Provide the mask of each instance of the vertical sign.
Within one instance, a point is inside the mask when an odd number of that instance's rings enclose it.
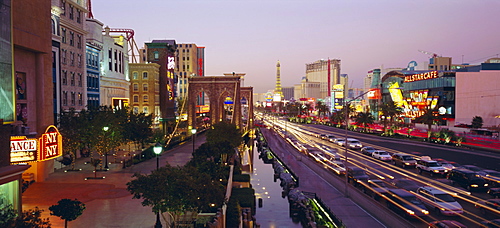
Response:
[[[62,154],[62,137],[59,132],[55,126],[52,125],[47,128],[46,133],[42,134],[42,135],[39,140],[40,144],[39,155],[40,155],[38,161],[42,161],[55,158],[61,156]]]

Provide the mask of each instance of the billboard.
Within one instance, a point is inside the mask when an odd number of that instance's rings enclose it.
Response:
[[[0,119],[3,119],[3,122],[8,124],[14,122],[16,114],[15,111],[15,96],[13,72],[13,64],[11,34],[11,0],[4,0],[0,2],[0,32],[0,55]]]

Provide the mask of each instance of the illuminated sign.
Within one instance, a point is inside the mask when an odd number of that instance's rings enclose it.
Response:
[[[196,113],[208,113],[210,110],[210,106],[208,105],[197,105],[196,108]]]
[[[422,74],[417,74],[406,76],[405,77],[404,82],[412,82],[416,81],[425,80],[431,79],[438,78],[438,72],[436,71],[430,71],[432,72],[420,73]]]
[[[39,154],[40,156],[38,160],[41,161],[52,159],[62,155],[62,137],[55,126],[49,126],[46,131],[46,133],[42,134],[41,138],[39,139],[40,143],[40,147]]]
[[[277,93],[273,95],[273,101],[276,102],[281,102],[281,94]]]
[[[380,89],[373,89],[367,93],[367,98],[370,99],[379,99],[381,97],[380,94]]]
[[[175,67],[175,57],[168,57],[167,60],[167,69],[169,70],[173,70]]]
[[[13,163],[23,163],[32,162],[37,160],[37,151],[38,147],[37,146],[38,140],[36,139],[29,139],[28,140],[26,136],[12,136],[11,138],[10,147],[11,151],[10,156],[10,162]]]
[[[225,98],[224,104],[234,104],[234,102],[231,97],[229,97],[229,96]]]
[[[344,98],[344,86],[341,84],[335,84],[334,86],[333,84],[334,97],[335,98],[341,99]]]
[[[400,83],[396,82],[389,86],[389,91],[392,99],[396,104],[398,107],[402,107],[403,105],[403,96],[401,90],[400,88],[399,90],[399,84]]]

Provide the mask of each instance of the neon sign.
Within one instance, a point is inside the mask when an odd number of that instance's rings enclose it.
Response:
[[[37,152],[38,146],[37,148],[38,140],[36,139],[29,139],[28,140],[26,136],[13,136],[11,137],[10,148],[11,148],[10,159],[11,163],[25,163],[29,162],[36,161],[37,157]]]
[[[45,133],[38,139],[29,139],[25,136],[12,136],[11,138],[10,147],[11,151],[10,156],[11,157],[10,162],[14,164],[17,163],[23,163],[39,161],[43,161],[51,159],[58,157],[62,155],[62,137],[58,130],[55,126],[51,125],[47,129]]]
[[[425,80],[431,79],[438,78],[438,72],[436,71],[430,71],[432,72],[420,73],[422,74],[417,74],[406,76],[405,77],[404,82],[412,82],[416,81]]]

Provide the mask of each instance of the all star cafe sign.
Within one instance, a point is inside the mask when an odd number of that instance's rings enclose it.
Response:
[[[10,159],[11,164],[24,163],[42,161],[53,159],[62,155],[62,137],[58,130],[55,126],[51,125],[46,130],[44,134],[40,138],[36,139],[29,139],[25,136],[11,136],[10,147],[11,148]]]

